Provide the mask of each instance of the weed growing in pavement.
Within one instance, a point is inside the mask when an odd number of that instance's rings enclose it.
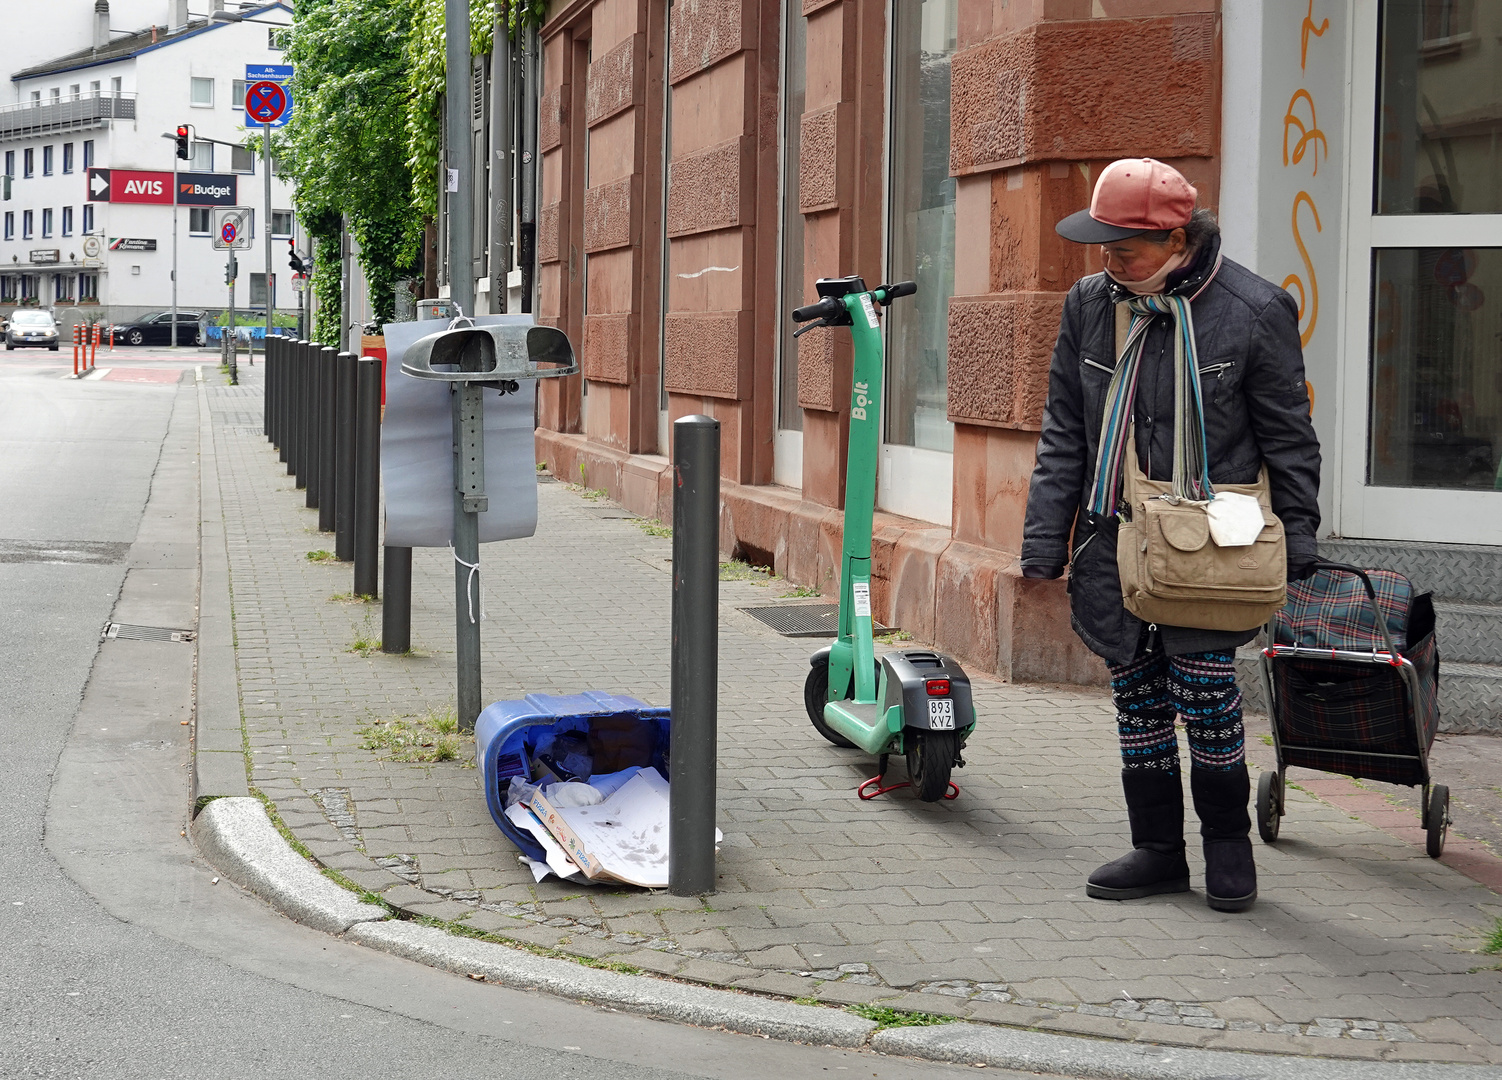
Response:
[[[793,999],[792,1003],[796,1005],[813,1006],[818,1006],[823,1004],[818,998],[811,996],[806,996]]]
[[[371,652],[379,649],[381,645],[381,639],[377,636],[372,624],[371,614],[367,611],[361,628],[356,634],[348,651],[357,653],[362,656],[368,656]]]
[[[846,1006],[846,1011],[877,1023],[879,1030],[892,1027],[940,1025],[955,1022],[955,1017],[929,1013],[905,1011],[872,1004],[858,1004]]]
[[[733,560],[719,563],[719,581],[751,581],[761,585],[767,585],[775,576],[771,571],[740,560]]]
[[[319,549],[307,552],[305,557],[309,562],[324,563],[334,562],[337,561],[336,556],[332,553],[326,550]]]
[[[1493,927],[1487,935],[1481,951],[1488,954],[1502,954],[1502,917],[1495,918]]]
[[[815,587],[804,585],[795,585],[792,590],[781,594],[780,598],[803,598],[816,597],[821,595],[819,590]]]
[[[331,595],[328,601],[345,604],[369,604],[379,601],[377,596],[366,594],[356,594],[351,592]]]
[[[874,642],[887,645],[913,640],[912,634],[904,630],[899,629],[891,632],[874,638]]]
[[[376,720],[370,725],[356,730],[364,749],[385,751],[390,760],[404,762],[439,762],[456,760],[459,753],[458,724],[456,711],[451,707],[430,709],[420,717],[398,717],[391,720]]]
[[[643,531],[648,536],[659,538],[671,538],[673,534],[672,528],[663,524],[659,519],[647,519],[638,517],[630,519],[631,524],[635,525]]]
[[[603,489],[591,489],[586,486],[573,484],[570,483],[565,485],[568,490],[591,502],[597,502],[607,496],[607,492]]]

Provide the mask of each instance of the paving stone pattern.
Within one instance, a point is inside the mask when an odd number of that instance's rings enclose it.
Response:
[[[335,601],[352,587],[350,565],[309,563],[305,553],[334,546],[257,427],[259,367],[239,390],[209,386],[231,570],[239,678],[252,781],[316,858],[406,911],[455,921],[517,941],[689,980],[839,1003],[869,1002],[1052,1030],[1174,1043],[1368,1058],[1502,1062],[1502,972],[1477,947],[1502,910],[1502,898],[1392,837],[1295,788],[1288,795],[1297,835],[1258,850],[1262,897],[1250,914],[1215,914],[1203,902],[1197,844],[1190,843],[1196,892],[1119,904],[1085,898],[1086,873],[1127,846],[1111,709],[1099,692],[975,679],[979,726],[967,749],[959,800],[925,805],[905,791],[862,803],[853,789],[875,770],[867,757],[828,745],[809,726],[801,692],[812,642],[783,639],[736,608],[777,599],[786,581],[721,583],[718,893],[700,900],[618,885],[534,881],[489,817],[469,743],[458,762],[402,765],[361,747],[360,727],[453,704],[454,585],[450,553],[426,548],[414,552],[412,657],[349,651],[356,637],[379,637],[380,605]],[[484,700],[600,689],[665,704],[669,693],[670,540],[649,536],[620,510],[559,483],[540,484],[537,536],[482,548]]]

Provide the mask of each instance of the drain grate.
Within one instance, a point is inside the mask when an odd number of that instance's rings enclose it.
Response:
[[[826,603],[753,607],[744,607],[740,610],[770,627],[782,636],[793,637],[833,637],[837,635],[839,614],[838,605]],[[888,633],[896,628],[873,624],[874,632],[878,634]]]
[[[197,633],[191,630],[115,623],[111,622],[106,624],[101,634],[101,640],[113,639],[156,641],[193,642]]]

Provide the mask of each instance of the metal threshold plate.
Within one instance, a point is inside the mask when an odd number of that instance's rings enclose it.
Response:
[[[191,630],[115,623],[111,622],[106,625],[101,635],[101,640],[110,639],[157,641],[193,642],[197,634]]]
[[[839,611],[837,604],[824,603],[749,607],[739,609],[768,626],[784,637],[835,637],[838,631]],[[877,634],[889,633],[896,628],[883,626],[873,622],[873,631]]]

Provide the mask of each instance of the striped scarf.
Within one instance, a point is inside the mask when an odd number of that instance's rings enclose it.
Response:
[[[1173,495],[1181,500],[1206,501],[1214,497],[1209,475],[1193,322],[1189,300],[1182,296],[1157,294],[1132,297],[1124,302],[1132,314],[1126,340],[1107,391],[1089,510],[1103,517],[1114,516],[1122,488],[1123,464],[1133,426],[1134,402],[1147,333],[1155,315],[1164,314],[1174,318],[1174,390],[1177,415],[1174,427]]]

